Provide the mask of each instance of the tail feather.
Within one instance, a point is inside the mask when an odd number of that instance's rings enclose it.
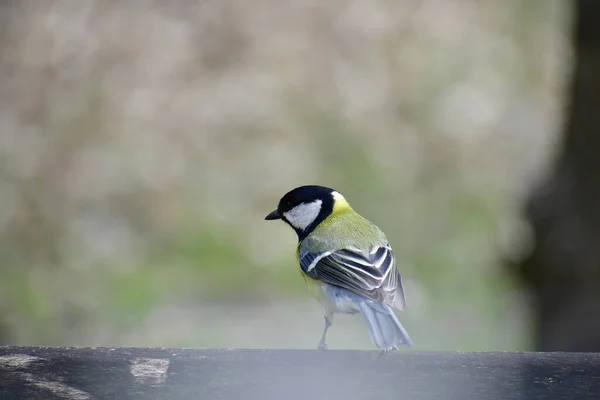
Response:
[[[382,349],[386,350],[394,348],[398,346],[412,346],[412,342],[407,332],[397,318],[393,311],[389,306],[369,301],[364,301],[359,304],[359,308],[368,326],[373,341],[376,346]]]

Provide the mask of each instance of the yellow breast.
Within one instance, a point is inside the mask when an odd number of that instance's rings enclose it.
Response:
[[[326,314],[330,312],[335,308],[334,305],[324,289],[325,283],[319,280],[306,275],[301,271],[303,277],[307,285],[308,289],[310,293],[318,302],[323,310]]]
[[[299,263],[299,246],[296,254],[298,261],[298,266],[299,270],[307,285],[308,289],[311,294],[318,302],[323,310],[324,313],[330,313],[334,308],[334,306],[324,289],[325,284],[321,281],[317,279],[311,277],[305,274],[302,270]]]

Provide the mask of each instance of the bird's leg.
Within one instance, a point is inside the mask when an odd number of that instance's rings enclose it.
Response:
[[[325,315],[324,318],[325,324],[323,333],[320,341],[318,347],[319,350],[327,350],[326,337],[327,332],[329,328],[332,324],[333,316],[333,314],[329,315]]]

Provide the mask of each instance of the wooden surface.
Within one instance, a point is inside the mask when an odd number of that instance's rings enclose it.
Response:
[[[357,351],[263,350],[212,350],[121,348],[70,348],[0,347],[0,399],[78,399],[151,399],[172,400],[195,399],[259,399],[264,400],[307,399],[349,400],[358,399],[443,399],[447,400],[528,399],[600,399],[600,354],[566,353],[470,353],[448,352],[394,352],[378,360],[379,352]]]

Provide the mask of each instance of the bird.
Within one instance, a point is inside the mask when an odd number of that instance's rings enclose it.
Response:
[[[312,295],[316,298],[322,309],[324,317],[324,328],[317,349],[324,350],[328,348],[326,336],[336,314],[362,314],[374,344],[385,353],[403,346],[412,346],[412,341],[392,309],[404,310],[406,303],[404,289],[392,248],[382,230],[355,211],[341,193],[331,188],[317,185],[304,185],[291,190],[281,198],[276,209],[266,216],[265,220],[282,220],[296,232],[298,239],[296,255],[301,273]]]

